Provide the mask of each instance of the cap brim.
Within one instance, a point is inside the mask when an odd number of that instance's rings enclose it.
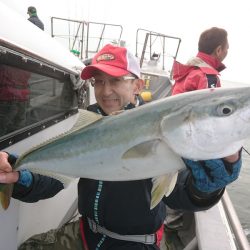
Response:
[[[97,65],[92,65],[86,66],[83,70],[81,74],[81,78],[84,80],[86,80],[92,77],[96,71],[97,70],[99,70],[109,75],[117,77],[122,76],[123,76],[129,73],[129,71],[116,67],[110,65],[102,64],[95,64]]]

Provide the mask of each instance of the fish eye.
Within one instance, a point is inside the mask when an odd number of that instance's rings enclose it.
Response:
[[[232,114],[234,110],[233,108],[234,107],[227,104],[222,104],[218,106],[217,109],[217,114],[220,116],[228,116]]]

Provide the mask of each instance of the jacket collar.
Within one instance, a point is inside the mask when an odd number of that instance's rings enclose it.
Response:
[[[197,57],[201,59],[206,63],[215,69],[219,72],[220,72],[226,68],[226,66],[221,62],[219,60],[212,56],[202,52],[198,52]]]

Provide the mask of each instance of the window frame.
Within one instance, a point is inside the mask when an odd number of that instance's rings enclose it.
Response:
[[[76,74],[71,71],[59,66],[39,58],[38,59],[30,55],[24,54],[7,47],[0,45],[0,63],[15,67],[45,76],[64,82],[70,82],[70,74]],[[78,107],[73,107],[75,108],[65,110],[65,111],[57,114],[41,121],[27,126],[21,129],[17,130],[5,135],[0,137],[0,150],[10,146],[31,136],[37,133],[70,117],[78,112]]]

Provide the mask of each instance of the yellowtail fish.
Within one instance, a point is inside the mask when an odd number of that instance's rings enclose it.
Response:
[[[79,118],[77,123],[70,131],[47,142],[21,155],[13,168],[18,169],[29,169],[34,172],[55,177],[66,176],[79,177],[110,181],[136,180],[140,179],[153,178],[152,200],[151,208],[158,204],[164,195],[172,191],[176,182],[177,172],[185,167],[181,157],[196,160],[202,160],[220,158],[233,154],[242,147],[244,139],[250,136],[250,87],[239,87],[237,88],[223,88],[200,90],[169,97],[146,104],[135,109],[129,110],[113,116],[103,117],[97,114],[83,110],[79,110]]]

